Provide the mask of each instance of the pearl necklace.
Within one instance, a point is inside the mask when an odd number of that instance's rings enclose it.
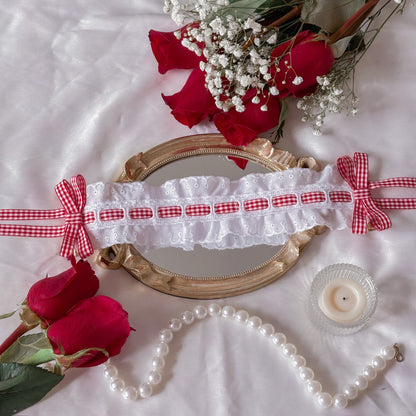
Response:
[[[174,318],[169,321],[168,328],[162,329],[159,334],[159,343],[156,348],[155,355],[152,360],[152,369],[145,382],[141,383],[137,388],[133,386],[127,386],[124,380],[119,376],[117,368],[109,360],[103,364],[105,377],[110,380],[110,388],[114,391],[119,391],[126,400],[151,397],[153,390],[152,386],[160,383],[162,379],[162,371],[165,365],[165,358],[169,352],[169,342],[173,339],[174,333],[180,331],[184,326],[190,326],[193,322],[210,317],[221,317],[234,320],[257,332],[261,335],[270,339],[273,344],[279,349],[283,357],[289,359],[298,376],[306,385],[307,391],[314,397],[319,406],[326,408],[333,406],[337,408],[345,408],[350,400],[355,399],[359,392],[367,388],[369,381],[374,380],[378,372],[386,368],[386,361],[394,359],[400,363],[404,358],[396,344],[381,348],[379,355],[374,356],[371,361],[356,378],[339,393],[333,396],[327,392],[322,391],[322,384],[314,378],[314,372],[311,368],[307,367],[305,358],[297,353],[297,348],[291,343],[287,343],[287,338],[282,332],[275,332],[274,326],[269,323],[265,323],[257,316],[250,316],[246,310],[236,310],[233,306],[227,305],[222,307],[217,304],[211,304],[207,308],[201,305],[196,306],[193,311],[184,311],[179,318]]]

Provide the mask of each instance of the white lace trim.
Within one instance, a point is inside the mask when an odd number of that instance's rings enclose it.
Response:
[[[264,174],[250,174],[236,181],[223,177],[204,176],[169,180],[159,187],[152,186],[144,182],[124,183],[95,183],[87,186],[87,203],[83,213],[94,213],[95,221],[85,225],[95,248],[102,248],[121,243],[130,243],[143,252],[151,249],[171,246],[192,250],[195,244],[211,249],[240,248],[261,244],[282,245],[291,234],[311,228],[317,225],[325,225],[332,229],[345,229],[351,222],[353,202],[333,202],[329,194],[334,191],[346,192],[351,195],[351,190],[341,177],[335,166],[330,165],[320,172],[299,168]],[[273,207],[273,198],[283,195],[296,195],[297,199],[296,205]],[[268,208],[255,211],[246,211],[244,202],[260,198],[268,201]],[[181,216],[170,218],[162,218],[158,213],[158,208],[168,206],[181,207]],[[225,214],[216,212],[216,204],[238,201],[240,209],[236,212]],[[131,219],[131,209],[142,207],[150,208],[153,213],[152,218],[142,219]],[[302,195],[312,192],[320,192],[325,194],[325,202],[307,203],[302,202]],[[209,215],[197,216],[187,215],[186,206],[203,204],[209,211]],[[116,210],[118,220],[100,219],[100,215]]]

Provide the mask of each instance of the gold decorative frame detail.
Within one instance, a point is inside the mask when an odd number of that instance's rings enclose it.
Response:
[[[130,244],[114,245],[99,252],[97,261],[100,266],[110,269],[124,268],[134,277],[143,283],[159,291],[175,296],[199,299],[210,299],[234,296],[256,290],[272,282],[284,274],[297,262],[304,249],[316,234],[320,234],[327,229],[323,226],[318,226],[311,229],[292,235],[280,250],[266,262],[248,271],[239,274],[220,277],[197,278],[173,273],[161,268],[147,260]],[[244,158],[255,162],[267,167],[272,171],[277,171],[295,167],[309,168],[316,170],[320,169],[318,164],[312,157],[303,157],[297,160],[288,152],[274,148],[269,140],[262,138],[257,138],[246,147],[236,147],[230,144],[220,134],[204,134],[184,137],[172,140],[157,146],[144,153],[139,153],[128,160],[117,182],[130,182],[143,180],[157,169],[173,161],[192,156],[212,154],[220,154]]]

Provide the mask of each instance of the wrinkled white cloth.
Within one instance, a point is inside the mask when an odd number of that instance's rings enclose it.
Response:
[[[95,221],[85,226],[94,248],[104,248],[115,244],[130,243],[142,252],[163,247],[177,247],[187,250],[192,250],[196,244],[208,249],[235,249],[264,244],[275,246],[283,245],[292,234],[312,228],[318,225],[324,225],[333,230],[340,230],[348,227],[351,223],[353,204],[353,197],[349,185],[342,179],[335,165],[329,165],[319,172],[308,169],[298,168],[263,174],[249,174],[238,180],[232,181],[225,177],[206,176],[188,177],[170,180],[159,186],[154,186],[144,182],[122,183],[95,183],[87,186],[87,202],[83,212],[93,213]],[[349,202],[334,202],[331,198],[331,192],[343,192],[350,196]],[[304,194],[317,193],[325,200],[312,203],[303,199]],[[132,218],[131,213],[136,209],[146,209],[152,213],[143,218]],[[101,219],[101,213],[118,210],[120,218]],[[235,212],[223,212],[217,208],[227,203],[236,204]],[[174,215],[166,217],[158,213],[159,209],[175,207]],[[281,205],[273,199],[290,196],[296,199],[295,203],[291,202]],[[202,215],[192,215],[192,207],[197,208],[202,205],[207,211],[202,211]]]
[[[110,390],[101,368],[70,369],[60,384],[39,403],[20,413],[28,416],[77,415],[106,416],[120,415],[209,416],[320,415],[415,416],[416,336],[415,211],[389,211],[393,228],[358,236],[346,230],[327,232],[314,238],[297,263],[286,275],[260,290],[233,298],[217,300],[221,305],[232,304],[262,318],[287,335],[288,341],[295,344],[327,391],[334,394],[350,383],[382,346],[398,342],[403,346],[405,362],[391,366],[370,383],[369,388],[345,410],[324,412],[316,406],[290,365],[267,339],[228,320],[210,320],[196,323],[180,331],[170,345],[163,380],[150,399],[129,402]],[[88,183],[115,181],[128,158],[173,138],[216,131],[209,122],[189,129],[173,119],[160,94],[180,91],[189,71],[172,71],[160,76],[147,39],[149,29],[176,30],[176,25],[162,12],[163,0],[3,0],[0,9],[0,144],[0,207],[49,209],[58,206],[52,188],[61,180],[81,172]],[[279,146],[297,156],[313,156],[324,166],[335,161],[337,156],[358,151],[368,153],[371,161],[370,179],[415,176],[416,62],[416,8],[413,1],[408,1],[404,15],[393,15],[355,69],[355,91],[360,99],[358,116],[330,115],[326,118],[322,137],[314,136],[310,127],[300,122],[301,114],[292,99]],[[212,302],[172,297],[151,289],[132,278],[123,270],[103,270],[91,261],[100,279],[100,293],[119,300],[128,312],[131,326],[135,328],[122,351],[113,361],[130,385],[144,381],[150,368],[160,329],[167,327],[169,320],[199,303],[206,305]],[[345,337],[330,336],[313,327],[305,310],[313,277],[323,268],[333,263],[351,263],[366,269],[377,285],[379,300],[375,314],[364,330]],[[31,239],[0,237],[0,314],[13,310],[25,297],[29,286],[47,274],[54,275],[69,267],[68,262],[58,256],[60,239]],[[5,339],[19,324],[18,315],[0,322],[0,339]]]

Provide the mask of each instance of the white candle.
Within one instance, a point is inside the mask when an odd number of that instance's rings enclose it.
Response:
[[[329,282],[323,289],[318,301],[319,306],[323,313],[330,319],[337,322],[346,323],[351,323],[359,320],[363,313],[367,303],[365,291],[361,285],[353,279],[345,278],[338,278]]]

